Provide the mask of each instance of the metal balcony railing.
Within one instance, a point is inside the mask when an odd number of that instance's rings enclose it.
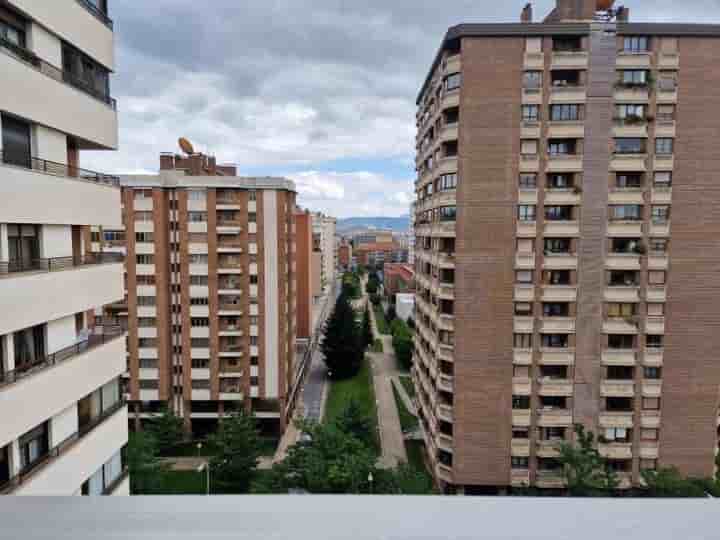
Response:
[[[0,390],[19,381],[41,372],[51,367],[55,366],[114,340],[124,336],[124,331],[119,327],[104,327],[102,333],[96,334],[92,334],[86,339],[77,343],[48,355],[44,356],[13,370],[0,372]]]
[[[24,168],[51,175],[71,178],[75,178],[115,186],[120,186],[120,179],[116,176],[88,170],[66,164],[51,161],[32,156],[22,153],[11,153],[0,150],[0,163]]]
[[[92,253],[79,256],[60,257],[50,258],[35,258],[24,260],[20,260],[0,261],[0,275],[9,273],[30,272],[52,272],[85,266],[115,263],[121,263],[125,260],[124,255],[117,253]]]

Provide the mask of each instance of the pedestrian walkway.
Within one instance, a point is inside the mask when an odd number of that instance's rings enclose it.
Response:
[[[407,391],[403,385],[400,380],[400,376],[396,376],[391,379],[403,403],[409,412],[410,412],[417,417],[417,411],[414,403],[412,399],[408,394]]]

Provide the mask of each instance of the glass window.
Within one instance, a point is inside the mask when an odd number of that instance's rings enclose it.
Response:
[[[560,254],[570,253],[571,249],[571,238],[546,238],[544,242],[544,248],[547,253],[551,253]]]
[[[633,221],[642,220],[642,206],[638,205],[614,205],[610,207],[610,217],[612,220],[623,221]]]
[[[529,284],[533,282],[533,271],[529,270],[521,270],[516,272],[516,283]]]
[[[520,174],[519,183],[519,187],[522,189],[535,189],[537,186],[537,175],[530,173]]]
[[[528,349],[532,348],[532,334],[514,334],[514,348],[519,349]]]
[[[188,190],[188,200],[193,201],[206,201],[206,192],[207,191],[203,190],[191,189],[193,190]]]
[[[556,302],[554,303],[543,303],[543,317],[569,317],[569,303],[563,302]]]
[[[462,79],[462,75],[460,73],[456,73],[448,76],[445,80],[445,91],[451,91],[460,88]]]
[[[652,206],[652,222],[656,224],[664,224],[668,222],[670,215],[670,206]]]
[[[608,348],[613,349],[622,349],[627,350],[635,348],[635,336],[631,335],[617,334],[609,334],[608,337]]]
[[[21,470],[26,470],[30,468],[44,457],[49,452],[49,421],[44,423],[22,435],[19,439],[20,465]]]
[[[439,177],[438,183],[438,191],[446,191],[456,189],[457,185],[457,174],[446,174]],[[428,187],[430,187],[430,191],[432,190],[431,185],[432,184],[428,184]]]
[[[139,255],[136,255],[136,261],[138,265],[150,265],[154,264],[154,255],[148,255],[143,254]]]
[[[608,313],[608,317],[615,318],[622,318],[633,317],[636,313],[636,309],[637,305],[632,303],[609,303],[607,309]]]
[[[542,334],[542,346],[545,348],[567,348],[569,341],[569,336],[566,334]]]
[[[27,168],[31,168],[31,135],[30,124],[12,117],[1,115],[2,129],[2,162]]]
[[[636,188],[642,187],[642,173],[617,173],[616,178],[616,187],[623,189]]]
[[[655,148],[656,154],[663,155],[669,155],[673,154],[674,143],[674,139],[670,138],[657,138]]]
[[[573,219],[573,206],[545,206],[545,216],[546,220],[551,221],[569,221]]]
[[[617,114],[620,119],[631,119],[636,118],[641,119],[645,118],[646,105],[642,104],[618,104],[617,107]]]
[[[26,38],[24,29],[18,27],[0,19],[0,38],[18,47],[25,48],[26,46]]]
[[[654,173],[654,181],[655,187],[662,187],[660,188],[669,187],[672,185],[672,172],[668,171],[659,171]]]
[[[523,81],[525,89],[539,89],[542,85],[542,72],[538,71],[525,71],[524,74],[524,81]]]
[[[647,70],[624,70],[621,72],[622,82],[624,85],[633,86],[642,86],[646,84],[647,80]]]
[[[649,38],[645,36],[626,36],[624,39],[624,44],[623,48],[624,52],[635,53],[643,53],[648,51]]]
[[[190,211],[192,212],[188,212],[188,221],[192,223],[193,222],[207,222],[207,212],[198,212]]]
[[[547,177],[547,185],[548,189],[568,189],[574,187],[574,179],[572,173],[563,173],[561,174],[549,174]]]
[[[13,333],[14,337],[13,341],[14,347],[14,353],[15,369],[20,371],[25,370],[45,361],[45,325],[39,325]]]
[[[642,138],[615,138],[615,154],[640,154],[646,152],[646,140]]]
[[[512,408],[518,410],[526,410],[530,408],[530,396],[513,396],[512,401]]]
[[[439,221],[456,221],[456,206],[448,206],[446,207],[441,207],[439,210]]]
[[[518,221],[529,222],[535,221],[536,217],[536,206],[532,205],[520,205],[518,208]]]
[[[662,378],[661,371],[661,367],[655,367],[646,366],[644,369],[644,378],[647,379],[657,380]]]
[[[539,120],[539,105],[522,105],[522,117],[523,121],[528,122],[535,122]]]
[[[526,155],[536,155],[538,152],[538,140],[523,140],[521,143],[521,154]]]
[[[516,302],[515,305],[515,314],[519,316],[528,316],[532,315],[532,304],[524,302]]]
[[[558,105],[551,105],[551,121],[576,121],[580,119],[580,106],[576,104],[562,104]]]

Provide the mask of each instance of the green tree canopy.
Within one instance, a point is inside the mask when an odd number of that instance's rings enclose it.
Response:
[[[262,445],[254,418],[242,412],[238,412],[222,420],[216,433],[209,438],[209,448],[213,448],[213,454],[210,459],[211,474],[213,478],[213,484],[218,486],[221,491],[236,493],[244,493],[248,490],[262,451]]]
[[[610,493],[618,488],[619,482],[617,476],[610,468],[606,459],[601,456],[595,445],[594,433],[585,431],[584,426],[578,424],[575,426],[576,442],[564,442],[560,444],[559,449],[560,454],[558,460],[562,463],[564,476],[569,494],[578,497],[596,496]]]
[[[172,455],[174,448],[183,441],[184,432],[183,427],[183,420],[176,415],[172,409],[165,407],[160,414],[154,416],[147,424],[147,431],[154,437],[157,444],[159,453],[165,456]]]
[[[168,469],[162,464],[158,456],[158,445],[155,436],[146,430],[138,432],[130,432],[127,445],[126,458],[129,473],[131,494],[151,493],[158,484],[160,474]]]
[[[363,312],[362,329],[363,342],[366,349],[372,345],[374,341],[374,336],[372,328],[371,317],[369,308],[367,304]]]
[[[365,349],[362,343],[362,337],[356,321],[355,314],[346,295],[341,294],[325,327],[323,340],[321,344],[321,350],[324,356],[324,360],[332,379],[343,379],[355,376],[361,367]]]
[[[391,330],[393,338],[392,342],[396,357],[400,366],[407,370],[411,369],[412,363],[413,342],[412,341],[413,333],[408,325],[400,319],[395,319],[391,325]]]

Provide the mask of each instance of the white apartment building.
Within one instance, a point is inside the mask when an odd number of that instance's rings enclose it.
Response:
[[[115,103],[109,96],[109,75],[114,69],[114,38],[105,0],[12,0],[0,3],[0,72],[2,76],[0,107],[0,493],[18,495],[78,495],[129,494],[129,484],[122,453],[127,441],[127,411],[120,392],[120,378],[126,367],[124,334],[94,318],[103,306],[123,298],[123,263],[116,254],[95,255],[90,252],[90,226],[121,227],[120,191],[114,178],[78,168],[80,150],[111,150],[117,147],[118,124]]]
[[[312,218],[313,230],[313,241],[315,250],[321,251],[321,280],[322,294],[326,294],[335,279],[338,262],[338,241],[336,238],[336,218],[327,216],[321,213],[315,213]]]

